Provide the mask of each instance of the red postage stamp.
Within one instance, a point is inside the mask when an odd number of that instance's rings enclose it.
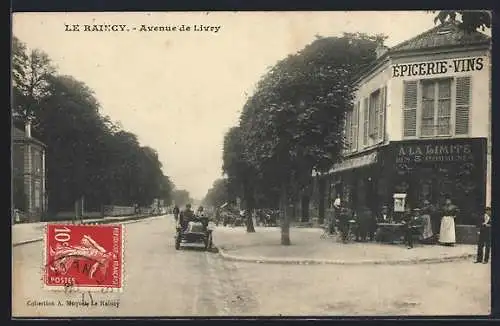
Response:
[[[45,249],[44,284],[47,289],[66,289],[70,287],[85,290],[100,290],[104,289],[121,291],[123,286],[123,231],[121,225],[84,225],[62,224],[48,224],[45,233]]]

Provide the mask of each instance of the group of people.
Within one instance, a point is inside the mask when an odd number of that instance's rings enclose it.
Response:
[[[343,241],[347,241],[349,233],[353,233],[356,241],[376,240],[386,241],[393,235],[388,233],[389,228],[385,230],[378,225],[385,223],[399,225],[404,237],[405,243],[409,249],[413,248],[413,239],[417,235],[423,243],[434,243],[436,239],[439,244],[452,247],[456,241],[455,220],[459,210],[450,198],[446,198],[443,206],[437,210],[427,199],[418,207],[411,209],[407,204],[404,212],[391,213],[388,206],[382,206],[380,213],[374,214],[369,208],[362,208],[355,211],[347,205],[342,205],[340,197],[337,197],[333,204],[334,214],[329,224],[329,232],[333,234],[338,227]],[[484,219],[479,222],[477,262],[487,262],[490,253],[491,225],[491,208],[487,207],[484,213]],[[432,216],[440,216],[439,230],[434,231]]]
[[[176,222],[180,225],[183,230],[186,230],[190,222],[201,222],[205,228],[208,226],[208,219],[205,213],[203,206],[199,206],[196,213],[191,209],[191,204],[186,204],[185,209],[181,211],[177,205],[174,206],[173,211],[174,217]]]

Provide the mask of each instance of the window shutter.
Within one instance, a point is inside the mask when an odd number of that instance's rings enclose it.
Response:
[[[368,144],[369,124],[369,99],[367,98],[365,98],[363,104],[363,145],[367,145]]]
[[[417,81],[404,81],[403,117],[403,137],[416,137],[417,112]]]
[[[384,86],[381,90],[381,105],[379,110],[379,114],[378,123],[379,123],[378,130],[378,139],[380,140],[384,140],[385,128],[385,115],[387,103],[387,86]]]
[[[353,151],[356,151],[358,147],[358,138],[359,132],[358,134],[359,116],[360,102],[358,101],[355,106],[354,109],[353,118],[352,116],[353,121],[352,125],[353,131],[353,138],[352,147]]]
[[[346,114],[345,129],[346,147],[346,151],[347,153],[351,151],[352,145],[352,111],[348,111]]]
[[[455,126],[455,135],[467,135],[469,132],[469,120],[471,101],[471,77],[460,77],[456,79],[456,103]]]
[[[381,95],[379,91],[378,95],[373,96],[370,100],[370,106],[371,104],[370,113],[370,123],[371,127],[370,136],[372,136],[376,141],[378,134],[378,123],[380,108],[380,101]]]

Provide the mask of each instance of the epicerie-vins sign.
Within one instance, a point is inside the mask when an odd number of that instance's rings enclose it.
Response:
[[[484,67],[484,57],[473,57],[471,58],[447,60],[417,63],[397,64],[392,66],[392,77],[404,77],[423,76],[438,75],[450,73],[457,73],[477,71],[481,71]]]

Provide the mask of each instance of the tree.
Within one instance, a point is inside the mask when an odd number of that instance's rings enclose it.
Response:
[[[191,200],[189,192],[186,190],[179,189],[175,189],[172,194],[172,197],[175,204],[180,207],[185,205],[191,202]]]
[[[208,191],[203,201],[204,204],[210,206],[214,207],[218,207],[229,201],[228,183],[227,179],[222,178],[214,181],[213,185]]]
[[[480,29],[483,31],[491,28],[491,11],[480,11],[482,10],[475,11],[465,10],[461,11],[451,10],[443,10],[441,11],[432,11],[432,13],[437,13],[434,20],[434,24],[438,22],[443,23],[447,21],[457,21],[459,15],[460,17],[460,22],[459,26],[468,32],[472,32]]]
[[[290,245],[288,209],[290,199],[296,197],[296,192],[309,182],[312,170],[327,171],[339,158],[344,146],[343,127],[346,110],[351,109],[354,92],[353,78],[363,69],[373,62],[376,57],[375,49],[384,41],[384,36],[368,36],[364,34],[346,34],[342,37],[318,38],[301,51],[278,62],[259,82],[256,90],[246,103],[240,120],[241,132],[245,150],[245,158],[260,174],[280,188],[280,206],[282,230],[281,244]]]
[[[39,107],[41,100],[48,95],[49,79],[55,74],[55,68],[52,64],[50,59],[46,53],[37,49],[32,50],[28,53],[27,46],[14,36],[12,48],[12,72],[13,94],[13,112],[15,117],[23,121],[36,117],[35,112]],[[36,120],[33,122],[36,124]]]
[[[28,54],[26,46],[14,36],[13,43],[13,116],[22,123],[28,119],[33,120],[33,133],[47,145],[47,191],[50,199],[49,210],[55,212],[62,210],[72,210],[75,201],[84,195],[87,209],[96,210],[105,204],[130,205],[137,203],[149,206],[155,197],[170,201],[173,186],[167,176],[162,173],[162,165],[155,150],[149,147],[140,145],[136,135],[125,131],[109,118],[100,114],[100,105],[93,92],[88,86],[72,77],[58,75],[48,56],[40,50],[33,50]],[[19,203],[23,200],[20,196]]]
[[[254,193],[255,183],[255,179],[251,177],[255,176],[255,171],[253,168],[246,160],[244,156],[244,145],[241,136],[241,131],[239,127],[232,127],[226,134],[224,139],[223,154],[223,171],[228,177],[229,186],[238,196],[243,198],[243,203],[246,213],[246,220],[247,232],[251,233],[256,231],[253,224],[252,214],[255,207]]]

